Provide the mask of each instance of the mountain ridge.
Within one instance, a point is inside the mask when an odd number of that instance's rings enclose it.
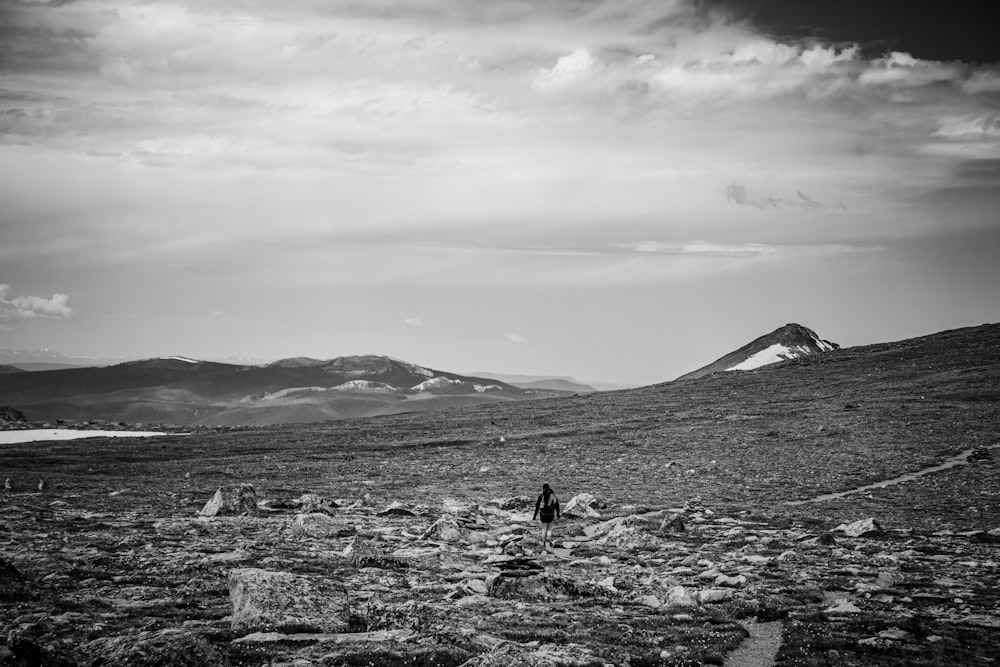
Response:
[[[488,402],[533,399],[564,395],[569,392],[523,389],[496,380],[431,369],[410,362],[379,355],[358,355],[325,360],[297,357],[270,363],[265,366],[230,364],[173,356],[135,360],[104,367],[82,367],[26,373],[0,374],[0,404],[13,405],[35,420],[73,419],[193,425],[221,423],[227,425],[285,423],[390,414]]]

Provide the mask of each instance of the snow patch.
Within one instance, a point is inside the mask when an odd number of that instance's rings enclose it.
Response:
[[[502,391],[502,387],[495,384],[487,385],[473,384],[474,388],[476,392],[483,393],[489,391]]]
[[[734,366],[727,369],[727,371],[740,370],[751,370],[767,365],[790,359],[796,358],[801,354],[808,354],[808,348],[804,346],[797,346],[794,348],[790,348],[778,343],[770,346],[751,356],[744,361]]]
[[[194,364],[201,363],[197,360],[180,356],[167,356],[165,357],[160,357],[160,359],[165,360],[174,360]]]
[[[368,380],[352,380],[334,387],[329,390],[334,391],[349,391],[372,392],[392,392],[399,391],[394,387],[385,383]]]
[[[418,384],[413,387],[413,391],[425,391],[462,384],[462,380],[453,380],[442,376],[427,380]]]

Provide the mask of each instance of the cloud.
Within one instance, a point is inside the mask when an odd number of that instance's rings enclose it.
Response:
[[[426,327],[427,323],[423,320],[419,318],[412,317],[404,318],[404,323],[409,326],[414,327]]]
[[[732,203],[764,210],[771,209],[789,209],[807,211],[815,211],[827,208],[827,206],[817,201],[802,191],[796,191],[796,198],[792,199],[761,195],[737,183],[731,183],[726,188],[726,201]],[[841,211],[846,209],[841,205],[836,205],[836,209]]]
[[[11,289],[9,284],[0,284],[0,318],[7,319],[31,319],[35,318],[58,319],[64,319],[73,316],[73,309],[67,305],[69,296],[57,292],[49,299],[35,296],[16,297],[8,299]]]
[[[516,344],[523,345],[528,343],[528,339],[523,336],[511,333],[506,333],[505,335],[507,339]]]

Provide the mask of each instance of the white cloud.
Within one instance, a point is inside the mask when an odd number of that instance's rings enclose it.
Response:
[[[505,335],[508,340],[514,343],[523,345],[528,343],[528,339],[523,336],[511,333],[506,333]]]
[[[35,296],[16,297],[8,299],[11,289],[9,284],[0,284],[0,318],[9,319],[31,319],[36,318],[63,319],[72,316],[74,310],[68,306],[68,296],[57,292],[49,299]]]
[[[420,318],[409,317],[404,319],[404,323],[409,326],[414,327],[426,327],[427,323]]]

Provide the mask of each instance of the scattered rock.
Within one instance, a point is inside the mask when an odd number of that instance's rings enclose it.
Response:
[[[200,514],[208,517],[230,515],[257,514],[257,502],[255,488],[251,485],[241,484],[220,487],[212,498],[205,505]]]

